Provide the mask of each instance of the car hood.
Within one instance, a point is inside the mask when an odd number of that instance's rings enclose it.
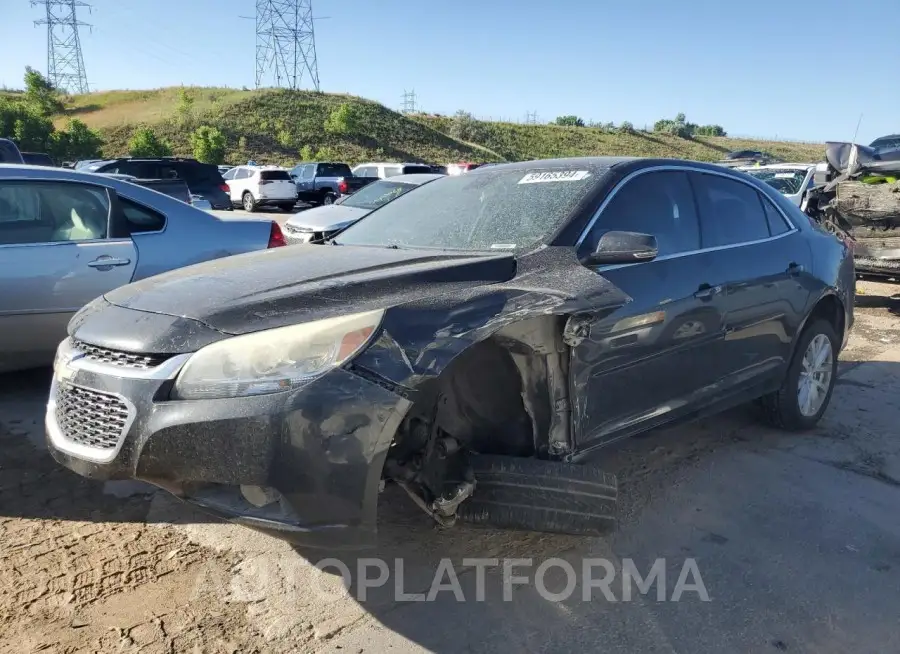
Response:
[[[195,320],[207,327],[229,334],[241,334],[341,315],[391,307],[425,298],[468,291],[473,288],[512,280],[516,273],[516,259],[511,253],[483,254],[425,250],[321,245],[305,247],[285,247],[224,258],[178,269],[113,290],[104,296],[108,302],[119,307]]]
[[[328,205],[307,210],[293,216],[286,222],[286,227],[301,231],[329,231],[344,228],[371,212],[365,209],[354,207],[348,207],[340,205]]]

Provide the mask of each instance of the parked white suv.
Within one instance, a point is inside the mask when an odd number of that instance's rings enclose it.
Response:
[[[399,175],[416,174],[429,174],[433,173],[432,167],[426,164],[409,163],[383,162],[362,163],[352,169],[353,175],[357,177],[377,177],[383,179]]]
[[[230,196],[232,204],[241,206],[245,210],[249,212],[255,211],[257,207],[266,205],[279,207],[284,211],[292,211],[297,201],[298,193],[296,185],[286,169],[274,166],[245,166],[235,167],[227,171],[223,176],[230,190]]]

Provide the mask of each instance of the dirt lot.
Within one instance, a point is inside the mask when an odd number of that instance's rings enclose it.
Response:
[[[385,492],[380,551],[368,554],[391,561],[391,580],[362,601],[341,592],[340,577],[318,570],[287,545],[249,530],[219,523],[141,485],[90,483],[55,465],[42,448],[42,423],[48,372],[0,376],[0,652],[384,652],[561,651],[650,652],[900,652],[897,616],[900,609],[900,447],[895,436],[900,413],[900,300],[889,299],[898,287],[861,282],[856,326],[831,406],[817,434],[789,435],[758,427],[748,409],[638,438],[605,455],[604,465],[620,474],[623,496],[621,529],[609,539],[562,537],[461,527],[441,534],[402,498]],[[487,570],[485,601],[475,601],[476,573],[462,561],[469,557],[545,559],[558,556],[578,568],[585,557],[604,557],[617,565],[630,558],[642,572],[663,556],[669,580],[667,599],[685,560],[695,559],[710,601],[688,591],[679,602],[659,601],[654,592],[628,602],[596,595],[584,602],[580,590],[559,604],[541,598],[532,583],[516,587],[511,601],[503,601],[500,570]],[[403,559],[405,593],[428,592],[442,557],[451,559],[467,601],[441,591],[432,603],[395,600],[396,558]],[[557,592],[562,580],[548,577],[547,586]]]

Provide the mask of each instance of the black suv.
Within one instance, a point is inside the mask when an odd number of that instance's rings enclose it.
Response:
[[[0,138],[0,163],[20,164],[24,163],[23,157],[15,143],[11,140]]]
[[[184,158],[166,157],[162,158],[124,158],[94,162],[80,169],[86,172],[124,174],[143,179],[181,179],[186,182],[192,195],[201,196],[210,202],[213,209],[232,210],[232,204],[227,184],[216,166],[202,163],[194,159]]]

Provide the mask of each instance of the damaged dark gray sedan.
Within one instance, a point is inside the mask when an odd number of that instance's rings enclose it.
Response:
[[[323,246],[283,248],[193,266],[123,287],[95,300],[74,317],[57,355],[46,421],[49,447],[57,461],[88,478],[145,480],[221,516],[313,547],[352,548],[374,543],[377,497],[384,483],[399,483],[425,512],[446,527],[458,518],[503,527],[585,534],[603,533],[616,523],[617,478],[602,471],[602,448],[626,436],[757,399],[761,416],[786,429],[811,429],[825,411],[833,388],[838,357],[853,321],[853,257],[844,243],[820,228],[775,190],[739,172],[700,163],[670,160],[587,158],[505,164],[431,182],[376,210]]]

